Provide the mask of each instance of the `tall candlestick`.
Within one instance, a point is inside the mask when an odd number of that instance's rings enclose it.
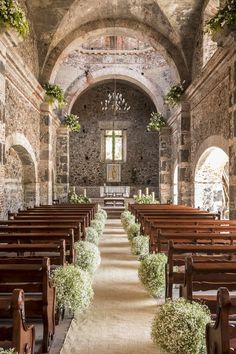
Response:
[[[142,196],[142,190],[140,188],[138,191],[138,197],[141,198]]]
[[[75,193],[75,187],[72,187],[72,192]]]
[[[146,191],[146,196],[150,195],[149,194],[149,188],[147,186]]]
[[[85,198],[86,196],[86,190],[85,188],[83,192],[84,196]]]
[[[154,203],[155,199],[155,192],[152,192],[152,200]]]

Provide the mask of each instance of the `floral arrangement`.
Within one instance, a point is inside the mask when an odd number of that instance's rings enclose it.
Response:
[[[45,99],[47,103],[52,104],[56,101],[58,102],[59,106],[59,107],[63,107],[65,104],[65,98],[64,93],[61,87],[57,85],[48,83],[47,82],[44,86],[45,92],[46,90]]]
[[[167,262],[167,258],[165,254],[161,253],[156,254],[151,254],[144,258],[141,262],[138,271],[139,278],[150,295],[156,297],[160,297],[163,295],[165,288],[165,266]]]
[[[77,310],[82,311],[88,307],[93,297],[93,291],[91,281],[91,277],[88,273],[77,267],[73,265],[67,265],[65,266],[60,266],[53,272],[52,279],[53,284],[56,288],[56,294],[57,308],[60,310],[68,309],[74,312]]]
[[[138,195],[134,196],[134,199],[135,203],[140,204],[159,204],[160,202],[156,199],[153,200],[153,196],[151,195],[143,195],[145,194],[141,195],[141,197],[137,196]]]
[[[104,209],[103,210],[99,204],[98,207],[97,213],[102,214],[103,215],[105,220],[107,219],[107,213]]]
[[[161,128],[166,126],[167,123],[166,122],[165,118],[158,112],[152,112],[151,114],[150,121],[147,126],[147,130],[148,132],[153,131],[160,131]]]
[[[95,244],[85,241],[79,241],[75,243],[76,257],[76,265],[82,269],[83,270],[92,274],[95,272],[99,265],[100,265],[101,261],[100,253],[98,248]]]
[[[86,237],[86,241],[93,243],[96,245],[98,245],[99,241],[99,235],[97,231],[92,227],[87,227],[85,230]]]
[[[129,241],[130,241],[135,237],[139,236],[140,234],[140,227],[141,225],[137,223],[134,223],[130,224],[127,230],[127,233]]]
[[[105,219],[103,214],[101,213],[99,213],[97,212],[94,217],[94,220],[97,220],[103,223],[104,225],[105,223]]]
[[[154,343],[160,346],[166,353],[185,354],[201,354],[206,353],[205,342],[205,333],[206,325],[210,320],[210,312],[207,306],[194,302],[187,302],[185,299],[181,298],[176,300],[168,300],[165,304],[161,306],[153,321],[151,335]]]
[[[127,210],[125,210],[121,215],[121,221],[123,226],[126,231],[130,225],[134,223],[135,223],[135,218],[133,214],[132,216],[132,213]]]
[[[84,204],[91,203],[91,199],[87,197],[81,195],[77,195],[75,192],[70,192],[68,195],[68,202],[72,204]]]
[[[138,255],[140,260],[141,259],[142,259],[148,255],[149,255],[149,237],[147,236],[142,235],[134,237],[131,241],[131,251],[133,255]]]
[[[236,2],[235,0],[231,0],[227,2],[227,4],[221,9],[219,9],[215,16],[212,17],[206,24],[206,31],[212,34],[216,33],[217,32],[225,26],[230,26],[236,23]]]
[[[16,352],[14,348],[4,349],[5,348],[0,348],[0,354],[18,354],[18,352]]]
[[[98,233],[99,237],[101,237],[103,233],[104,229],[104,222],[102,222],[98,220],[93,220],[92,219],[91,224],[90,226],[94,228]]]
[[[184,84],[185,86],[185,81],[183,81],[171,87],[169,91],[166,95],[165,97],[165,101],[171,106],[173,107],[180,102],[182,96],[185,90]]]
[[[71,114],[69,114],[65,116],[64,121],[64,125],[69,128],[70,128],[72,132],[80,132],[81,126],[79,122],[79,117],[77,115]]]
[[[17,32],[20,35],[24,37],[25,36],[29,33],[29,23],[24,12],[16,0],[0,0],[0,26],[3,27],[7,27],[14,28]]]

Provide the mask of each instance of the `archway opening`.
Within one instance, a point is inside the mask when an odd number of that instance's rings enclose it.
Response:
[[[204,32],[203,39],[203,67],[204,67],[217,50],[217,43],[213,41],[212,40],[211,34],[207,32],[204,29],[203,34]],[[218,10],[220,4],[220,0],[210,0],[207,5],[204,12],[203,24],[205,27],[206,22],[216,14]]]
[[[30,155],[24,147],[19,145],[14,145],[8,150],[6,154],[5,175],[5,210],[15,212],[19,209],[23,209],[26,207],[34,206],[36,202],[36,183],[35,166],[33,161]]]
[[[195,207],[200,207],[201,209],[208,210],[214,212],[221,212],[222,218],[228,218],[229,216],[229,158],[227,154],[221,149],[217,147],[211,147],[204,152],[200,158],[197,165],[195,172]]]

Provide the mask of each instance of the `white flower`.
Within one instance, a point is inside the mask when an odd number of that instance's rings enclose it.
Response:
[[[98,247],[94,244],[86,241],[79,241],[75,243],[76,255],[76,265],[85,271],[90,272],[88,273],[93,274],[101,263],[101,259],[100,254]]]

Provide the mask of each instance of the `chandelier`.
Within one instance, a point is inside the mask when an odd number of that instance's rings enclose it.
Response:
[[[112,93],[108,93],[107,98],[103,101],[101,101],[102,110],[105,111],[106,111],[110,108],[111,110],[115,112],[118,111],[129,111],[131,107],[128,104],[122,94],[123,93],[117,92],[116,91],[116,87]]]

